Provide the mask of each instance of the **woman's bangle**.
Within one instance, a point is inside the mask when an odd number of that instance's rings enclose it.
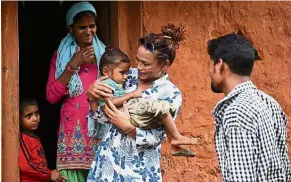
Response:
[[[92,98],[92,99],[87,98],[88,103],[91,104],[97,101],[97,99],[96,98]]]
[[[133,127],[133,128],[128,130],[128,131],[125,132],[125,134],[127,134],[135,130],[136,128],[137,127]]]
[[[66,67],[66,71],[67,70],[72,73],[77,73],[78,70],[77,69],[73,69],[69,63],[67,63]]]

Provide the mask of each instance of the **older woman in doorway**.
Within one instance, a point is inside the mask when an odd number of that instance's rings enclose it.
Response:
[[[88,124],[87,119],[89,104],[87,100],[86,91],[90,85],[95,81],[98,75],[98,67],[100,59],[105,50],[105,46],[98,38],[96,34],[97,27],[95,22],[96,18],[96,11],[90,3],[86,2],[80,2],[74,4],[68,11],[66,17],[66,22],[70,32],[67,35],[61,42],[57,51],[54,52],[51,62],[49,76],[47,84],[46,93],[47,100],[53,104],[63,99],[63,103],[60,114],[60,125],[58,134],[57,167],[61,174],[67,177],[69,182],[82,182],[86,180],[90,166],[95,155],[94,150],[97,144],[97,140],[87,136],[88,130]]]
[[[131,120],[125,103],[123,111],[118,110],[109,99],[105,98],[107,103],[104,110],[112,125],[109,131],[101,142],[96,151],[96,157],[92,164],[88,177],[87,182],[116,181],[129,181],[133,182],[146,181],[162,181],[160,165],[161,142],[165,139],[165,134],[162,128],[146,130],[137,129],[127,121]],[[167,70],[174,60],[179,43],[184,39],[184,28],[170,24],[162,27],[162,34],[157,34],[151,33],[139,39],[139,45],[136,56],[137,62],[137,68],[132,68],[128,73],[128,79],[125,85],[126,92],[131,92],[137,89],[142,90],[142,97],[148,99],[167,100],[175,109],[175,117],[177,116],[182,103],[182,99],[180,91],[174,84],[169,81]],[[90,101],[94,98],[100,99],[104,99],[104,94],[109,94],[111,91],[103,87],[104,83],[97,81],[91,85],[87,91]]]

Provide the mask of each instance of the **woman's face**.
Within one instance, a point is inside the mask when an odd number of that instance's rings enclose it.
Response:
[[[153,53],[145,49],[144,46],[139,46],[137,50],[136,58],[137,62],[137,66],[139,79],[143,81],[150,82],[154,81],[162,77],[164,74],[166,70],[167,66],[163,63],[159,63],[157,59],[155,57]]]
[[[77,42],[80,47],[84,47],[88,46],[92,44],[93,37],[95,36],[97,28],[96,26],[95,19],[93,16],[83,16],[83,17],[72,25],[72,32]]]

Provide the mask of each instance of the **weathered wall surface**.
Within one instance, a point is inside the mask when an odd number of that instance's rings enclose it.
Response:
[[[161,26],[171,22],[177,24],[182,24],[188,27],[188,33],[186,41],[181,44],[175,61],[170,70],[171,80],[179,87],[183,94],[183,107],[180,115],[177,121],[178,128],[183,134],[192,135],[201,135],[203,141],[201,145],[190,148],[198,153],[197,158],[173,158],[170,153],[170,147],[168,141],[164,142],[162,157],[162,166],[164,173],[164,182],[214,182],[218,180],[216,155],[214,145],[214,122],[211,112],[214,106],[224,95],[216,95],[211,92],[210,87],[210,80],[208,76],[208,62],[209,58],[206,51],[206,42],[211,38],[237,31],[239,29],[248,37],[249,37],[259,51],[262,60],[255,63],[255,67],[251,78],[258,87],[278,100],[285,111],[289,119],[288,128],[288,143],[289,151],[291,152],[291,60],[290,52],[291,48],[291,2],[143,2],[143,26],[150,32],[159,32]]]

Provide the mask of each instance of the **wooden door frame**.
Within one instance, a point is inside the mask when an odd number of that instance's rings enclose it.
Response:
[[[2,181],[19,182],[18,154],[19,150],[19,91],[19,59],[18,16],[18,2],[5,2],[1,1],[1,23],[2,27],[1,31],[2,35],[2,58],[1,62],[2,82],[2,101],[2,121],[1,125],[2,135],[2,164]]]

